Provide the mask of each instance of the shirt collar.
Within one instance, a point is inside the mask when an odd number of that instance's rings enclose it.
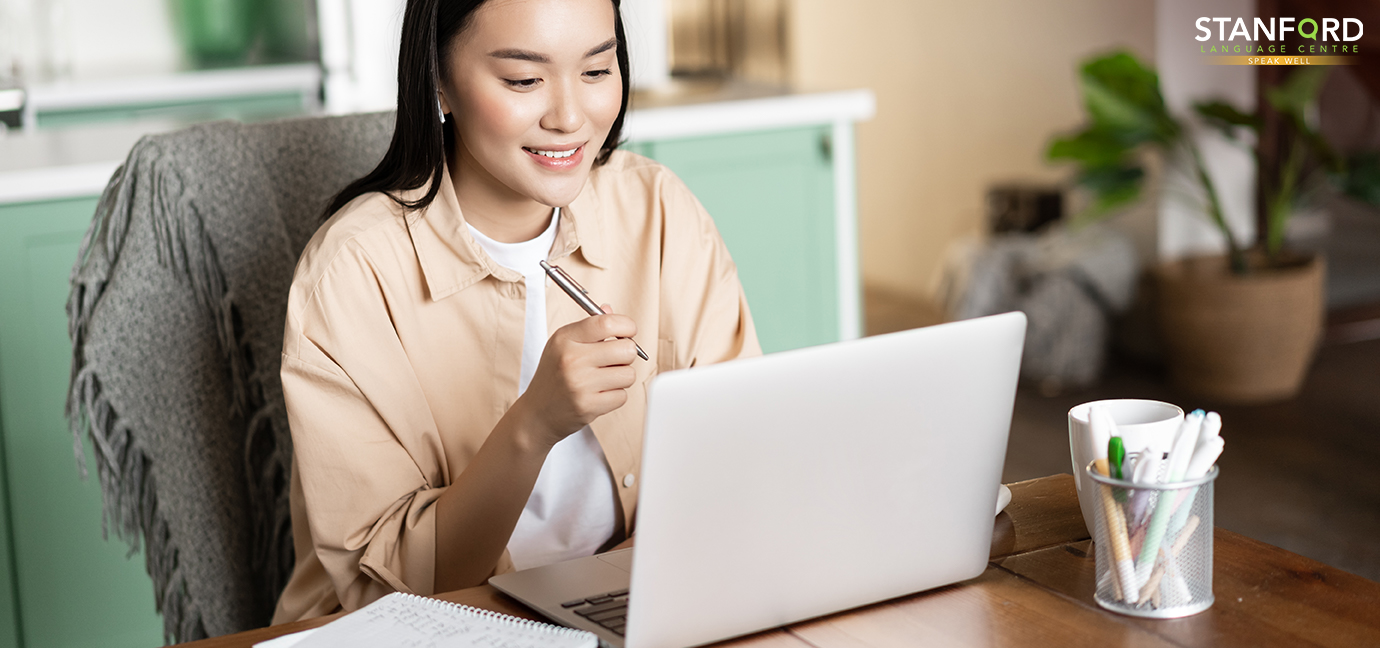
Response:
[[[519,282],[524,280],[521,274],[495,263],[471,235],[461,212],[447,168],[443,167],[442,182],[435,198],[427,208],[407,213],[406,222],[430,297],[433,301],[445,298],[476,283],[489,275],[504,281]],[[580,193],[566,208],[561,209],[557,233],[550,255],[554,263],[578,250],[585,261],[599,268],[605,268],[603,253],[603,235],[599,214],[600,201],[593,187],[593,172]],[[401,197],[410,201],[423,197],[430,186],[403,192]]]
[[[557,261],[573,253],[578,250],[586,262],[601,269],[606,268],[603,222],[601,218],[601,200],[595,188],[595,179],[601,171],[597,167],[591,171],[580,194],[567,206],[561,210],[561,220],[557,233],[557,237],[550,256],[553,261]]]

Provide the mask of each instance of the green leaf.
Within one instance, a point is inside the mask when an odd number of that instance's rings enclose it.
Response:
[[[1202,116],[1208,125],[1218,130],[1228,138],[1236,138],[1238,128],[1248,128],[1254,131],[1258,132],[1261,127],[1261,122],[1258,114],[1247,114],[1240,111],[1232,105],[1222,101],[1200,102],[1194,105],[1195,111]]]
[[[1147,144],[1167,149],[1179,143],[1184,128],[1168,111],[1159,87],[1157,74],[1128,52],[1116,51],[1084,62],[1078,78],[1090,122],[1082,130],[1053,139],[1046,152],[1047,159],[1073,161],[1079,168],[1078,183],[1089,191],[1093,199],[1088,208],[1074,219],[1080,221],[1102,216],[1139,198],[1145,173],[1135,161],[1137,153]]]
[[[1128,146],[1117,138],[1113,133],[1100,129],[1091,128],[1065,137],[1057,138],[1050,144],[1046,155],[1048,160],[1068,160],[1094,167],[1113,165],[1133,150],[1134,146]]]
[[[1307,108],[1318,96],[1330,70],[1327,66],[1300,66],[1282,84],[1267,91],[1267,99],[1274,108],[1282,113],[1302,119]]]
[[[1158,86],[1158,76],[1128,52],[1120,51],[1090,61],[1083,66],[1080,77],[1085,103],[1096,128],[1116,133],[1124,141],[1137,143],[1147,141],[1167,142],[1178,133],[1177,124],[1168,113]]]
[[[1336,178],[1345,194],[1353,198],[1380,207],[1380,153],[1372,152],[1353,154],[1348,160],[1344,171]]]
[[[1097,193],[1114,193],[1122,191],[1127,186],[1139,186],[1144,177],[1144,170],[1136,164],[1123,164],[1122,165],[1092,168],[1087,170],[1079,176],[1079,184]]]
[[[1143,169],[1133,164],[1123,164],[1114,166],[1109,166],[1087,169],[1079,176],[1078,183],[1089,191],[1094,198],[1093,202],[1076,220],[1084,221],[1102,216],[1117,208],[1137,200],[1140,194],[1144,173]]]

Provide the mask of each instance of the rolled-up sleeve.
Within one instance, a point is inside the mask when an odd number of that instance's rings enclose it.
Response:
[[[296,468],[314,551],[334,589],[340,605],[351,611],[392,591],[433,593],[435,554],[435,501],[449,482],[439,438],[419,385],[390,321],[385,291],[372,276],[371,262],[360,253],[351,258],[337,259],[312,289],[299,312],[290,312],[281,375],[294,446]],[[349,326],[327,327],[327,322],[349,322]]]

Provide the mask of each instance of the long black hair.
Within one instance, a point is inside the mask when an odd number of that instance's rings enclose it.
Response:
[[[455,143],[449,116],[443,124],[437,114],[438,81],[448,73],[446,52],[454,38],[470,24],[474,11],[487,0],[408,0],[404,13],[399,61],[397,106],[395,128],[389,149],[376,167],[334,196],[322,216],[324,221],[356,197],[371,192],[383,192],[407,210],[423,209],[433,201],[441,185],[446,155]],[[595,166],[604,164],[619,143],[630,96],[629,57],[619,0],[611,0],[615,13],[616,58],[620,70],[622,99],[620,110],[594,162]],[[398,192],[419,188],[430,182],[427,194],[414,201],[403,200]]]

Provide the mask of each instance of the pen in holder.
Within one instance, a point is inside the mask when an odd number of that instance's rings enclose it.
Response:
[[[1094,527],[1096,586],[1095,600],[1103,608],[1123,614],[1151,618],[1175,618],[1193,615],[1210,607],[1215,602],[1212,590],[1213,544],[1213,484],[1219,472],[1215,466],[1201,478],[1172,483],[1134,483],[1101,475],[1090,462],[1084,469],[1096,484],[1098,503],[1094,508]]]

